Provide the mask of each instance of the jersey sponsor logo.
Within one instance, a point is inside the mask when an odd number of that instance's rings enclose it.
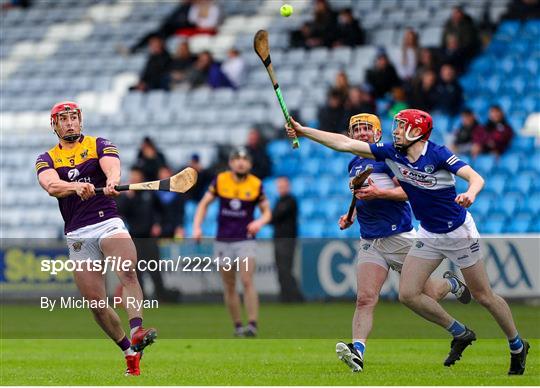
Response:
[[[77,169],[75,168],[68,171],[68,178],[70,181],[74,181],[75,179],[79,177],[80,173],[81,172]]]
[[[435,176],[423,173],[419,171],[415,171],[398,164],[399,171],[404,178],[414,182],[418,185],[422,187],[426,187],[428,188],[435,187],[437,183],[437,179]]]
[[[236,199],[232,199],[229,203],[230,208],[237,211],[240,210],[240,209],[242,205],[240,200]]]
[[[434,169],[434,166],[432,165],[427,165],[424,167],[424,171],[427,173],[433,173]]]

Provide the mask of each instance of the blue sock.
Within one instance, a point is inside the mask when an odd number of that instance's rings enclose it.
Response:
[[[365,349],[365,344],[362,342],[358,340],[353,340],[353,347],[357,350],[359,354],[363,357]]]
[[[515,338],[511,339],[509,339],[509,344],[511,353],[518,353],[522,351],[523,347],[523,343],[521,338],[518,333]]]
[[[458,337],[462,335],[466,332],[466,330],[465,326],[456,320],[454,320],[452,324],[448,327],[447,326],[447,331],[451,333],[454,337]]]
[[[456,293],[459,289],[460,286],[459,285],[458,281],[454,278],[449,278],[447,280],[450,286],[451,290],[452,293]]]

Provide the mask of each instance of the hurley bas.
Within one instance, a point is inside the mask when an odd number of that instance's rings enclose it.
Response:
[[[53,299],[42,296],[40,302],[40,307],[52,312],[57,307],[61,309],[81,309],[85,308],[87,309],[106,308],[113,307],[111,308],[123,307],[123,297],[117,297],[101,299],[91,299],[71,297],[60,297],[60,299]],[[140,311],[143,309],[159,308],[159,304],[158,300],[146,300],[138,301],[133,297],[125,297],[125,306],[128,308],[132,308]]]

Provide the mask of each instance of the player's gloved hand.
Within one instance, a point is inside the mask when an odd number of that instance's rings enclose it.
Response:
[[[115,190],[115,186],[119,185],[119,180],[113,179],[107,179],[106,187],[105,187],[103,193],[107,196],[116,197],[120,195],[120,192],[119,192]]]
[[[289,138],[294,138],[302,135],[303,131],[303,127],[291,117],[290,119],[291,125],[290,127],[286,122],[285,127],[286,131]]]
[[[79,183],[75,183],[75,189],[76,193],[83,201],[95,196],[95,190],[94,185],[90,183],[86,183],[78,182]]]
[[[263,223],[259,220],[254,220],[247,225],[247,232],[252,236],[256,235],[260,230],[263,226]]]
[[[338,224],[341,230],[346,229],[348,228],[354,223],[347,220],[347,214],[345,214],[340,217],[340,219],[339,217]]]
[[[461,206],[465,208],[469,207],[474,203],[476,196],[475,194],[469,192],[465,192],[465,193],[460,194],[456,197],[455,202],[459,204]]]
[[[375,199],[381,196],[381,190],[376,186],[371,178],[368,178],[367,185],[368,186],[363,186],[355,191],[354,193],[356,198],[358,199],[365,200],[370,200]]]

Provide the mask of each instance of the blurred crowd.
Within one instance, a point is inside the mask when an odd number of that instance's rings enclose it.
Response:
[[[384,48],[378,48],[372,67],[366,71],[363,84],[350,86],[346,71],[340,71],[328,93],[327,102],[318,109],[318,124],[321,129],[341,133],[346,131],[349,117],[359,112],[372,113],[391,118],[400,110],[412,107],[434,113],[454,117],[461,113],[462,121],[455,135],[455,142],[452,146],[461,153],[466,152],[474,156],[486,152],[503,153],[508,146],[514,132],[505,119],[503,110],[497,106],[491,107],[486,125],[479,125],[470,110],[464,106],[463,91],[457,79],[465,71],[473,58],[480,52],[487,29],[491,29],[489,21],[484,21],[481,26],[477,25],[461,6],[455,6],[444,26],[440,47],[420,47],[418,33],[414,28],[408,28],[404,31],[399,58],[393,63]],[[335,14],[325,0],[316,0],[314,21],[305,25],[301,29],[307,31],[308,26],[323,21],[325,25],[335,23]],[[318,29],[312,25],[310,38],[304,41],[303,47],[330,46],[339,45],[348,40],[336,39],[336,34],[330,34],[325,42],[317,33]],[[359,22],[355,20],[349,10],[345,9],[339,14],[348,16],[340,18],[349,20],[360,30]],[[295,30],[295,36],[308,36]],[[473,117],[475,124],[471,122]]]

